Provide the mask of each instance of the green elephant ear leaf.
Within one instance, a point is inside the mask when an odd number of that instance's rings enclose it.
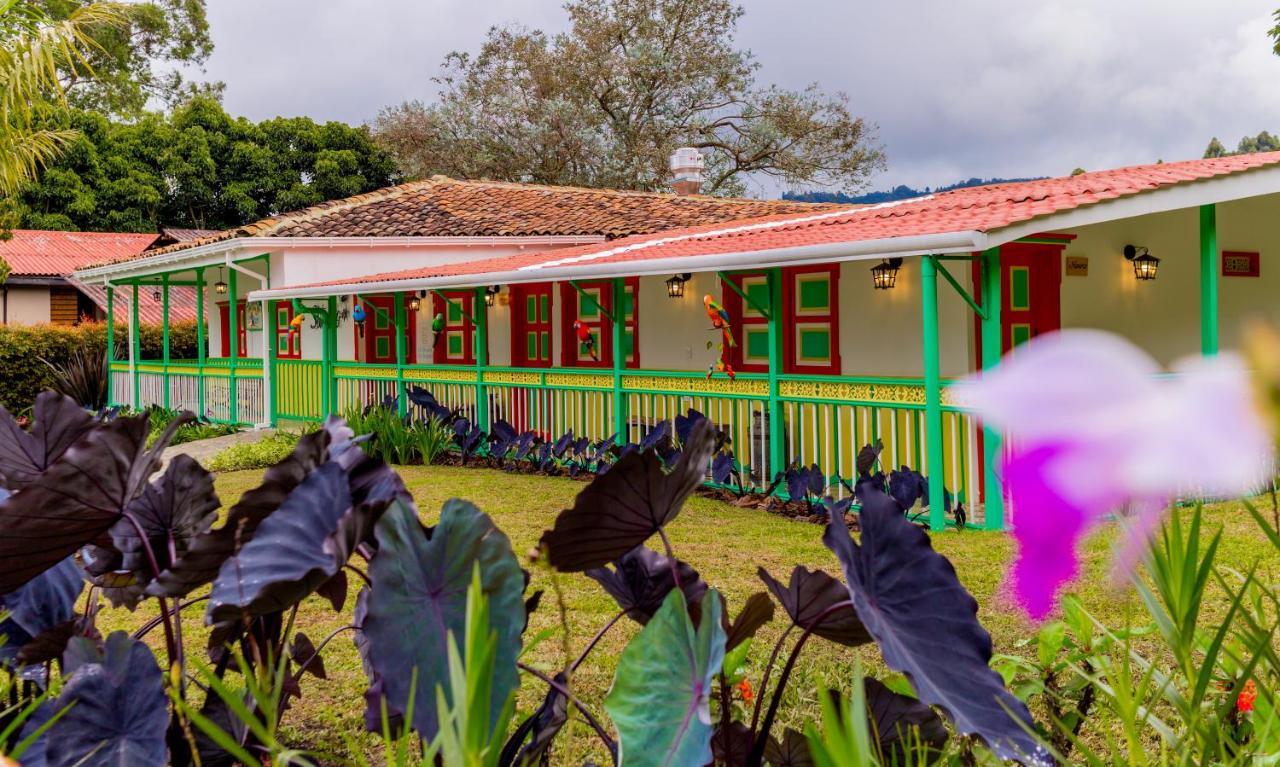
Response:
[[[695,631],[682,591],[675,589],[668,594],[661,608],[623,651],[605,707],[619,732],[621,762],[629,767],[661,767],[710,764],[713,758],[711,742],[713,730],[709,707],[715,674],[719,673],[724,660],[726,637],[721,618],[722,602],[718,592],[710,591],[702,601],[703,617]]]
[[[379,549],[370,562],[368,573],[371,584],[360,628],[371,684],[378,685],[391,710],[407,711],[411,688],[414,696],[412,726],[427,739],[435,738],[438,728],[437,687],[449,698],[448,637],[451,632],[459,645],[466,645],[467,595],[474,567],[479,564],[481,589],[490,603],[490,628],[497,636],[497,653],[492,684],[490,723],[494,723],[518,682],[516,660],[521,648],[521,635],[525,624],[524,575],[507,537],[493,523],[491,519],[470,503],[452,499],[443,507],[438,525],[425,531],[410,507],[397,503],[382,516],[375,529]]]

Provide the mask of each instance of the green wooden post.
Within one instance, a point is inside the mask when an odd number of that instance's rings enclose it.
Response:
[[[407,400],[404,377],[404,367],[407,363],[407,316],[403,293],[397,291],[393,297],[396,334],[396,357],[397,407],[399,415],[403,418],[407,413]]]
[[[277,393],[280,389],[277,377],[279,370],[277,366],[279,337],[279,329],[276,305],[272,302],[263,302],[266,316],[263,337],[263,348],[264,394],[268,407],[264,417],[272,427],[278,423],[278,403]]]
[[[336,382],[333,363],[336,358],[337,348],[337,296],[328,296],[327,309],[325,319],[323,337],[322,384],[322,408],[325,418],[336,413]]]
[[[612,281],[613,319],[611,323],[613,354],[612,364],[613,374],[613,393],[612,406],[614,431],[623,445],[629,440],[624,432],[626,425],[622,388],[622,375],[625,364],[624,353],[626,315],[626,284],[624,278],[616,278]],[[637,295],[633,300],[639,300]]]
[[[982,302],[985,315],[981,321],[981,367],[983,371],[995,368],[1002,356],[1002,296],[1000,252],[998,247],[984,252],[981,257],[981,288]],[[1004,526],[1004,505],[1003,490],[998,470],[1002,451],[1002,437],[1001,432],[983,424],[983,463],[985,528],[992,530],[1002,530]]]
[[[229,332],[228,346],[230,358],[228,362],[229,378],[228,388],[229,396],[229,420],[233,423],[239,423],[237,381],[236,376],[238,356],[238,318],[237,293],[237,283],[238,271],[234,268],[230,268],[228,276],[229,296],[228,300],[229,306]]]
[[[166,409],[170,409],[170,383],[169,374],[170,352],[170,295],[169,274],[165,273],[162,277],[162,327],[163,383],[164,387],[163,402]]]
[[[114,331],[114,286],[106,285],[105,290],[107,307],[106,330],[106,337],[107,389],[106,405],[109,407],[114,405],[115,392],[112,383],[112,366],[115,356]]]
[[[476,368],[476,425],[487,434],[489,428],[487,389],[484,380],[485,371],[488,365],[487,308],[485,301],[485,287],[475,288],[475,298],[473,306],[476,325],[474,337]]]
[[[130,370],[132,381],[132,406],[135,410],[140,408],[140,380],[137,369],[137,364],[140,354],[138,301],[139,295],[139,287],[136,281],[132,284],[132,294],[130,312],[131,318],[129,335],[130,351]]]
[[[1219,296],[1218,243],[1216,213],[1216,206],[1212,204],[1200,206],[1200,288],[1201,338],[1202,354],[1206,356],[1215,356],[1219,349]]]
[[[945,529],[943,434],[941,404],[941,385],[939,347],[939,327],[937,301],[937,268],[932,256],[924,256],[920,258],[922,290],[923,357],[925,386],[925,435],[927,451],[929,506],[929,529],[936,531]]]
[[[771,484],[773,477],[784,471],[786,462],[784,422],[779,380],[783,364],[782,293],[781,269],[775,267],[768,270],[766,279],[769,296],[768,329],[769,359],[768,386],[768,402],[769,468],[773,476],[762,478],[766,485]]]
[[[205,295],[204,266],[195,270],[196,278],[197,364],[197,400],[200,417],[204,418],[207,414],[205,406],[205,381],[204,376],[207,357],[206,340]]]

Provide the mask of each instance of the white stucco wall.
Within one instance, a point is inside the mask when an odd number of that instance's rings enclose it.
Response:
[[[14,286],[7,286],[5,294],[7,303],[4,314],[7,324],[28,325],[50,322],[51,317],[50,292],[48,287],[38,286]]]
[[[1064,276],[1062,284],[1062,326],[1096,328],[1112,331],[1132,340],[1164,365],[1200,351],[1199,209],[1188,209],[1074,229],[1077,238],[1064,252],[1064,256],[1086,256],[1089,260],[1089,276]],[[1245,327],[1252,318],[1263,318],[1280,324],[1280,212],[1280,194],[1218,205],[1219,250],[1252,251],[1260,253],[1260,277],[1220,277],[1220,341],[1223,349],[1238,347]],[[1136,281],[1131,264],[1121,256],[1125,244],[1147,247],[1151,254],[1161,259],[1155,281]],[[1214,268],[1220,275],[1220,261],[1215,258]]]

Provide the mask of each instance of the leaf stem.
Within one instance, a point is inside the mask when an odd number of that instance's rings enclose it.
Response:
[[[772,670],[786,639],[797,624],[793,622],[784,631],[775,644],[763,673],[754,706],[751,724],[751,732],[755,733]]]
[[[615,743],[588,708],[580,701],[562,684],[538,670],[522,662],[518,662],[517,665],[519,669],[536,677],[561,694],[576,707],[604,744],[609,752],[615,767],[618,763]]]
[[[764,748],[784,692],[787,682],[802,649],[813,632],[831,613],[854,606],[851,600],[844,600],[825,609],[807,626],[792,650],[778,680],[778,685],[771,699],[769,708],[745,764],[749,767],[760,767],[762,764]]]
[[[672,573],[676,589],[683,591],[678,569],[678,562],[675,556],[669,539],[664,528],[659,525],[658,532],[663,543]]]
[[[176,635],[169,612],[167,599],[163,597],[157,597],[165,634],[169,663],[177,663],[181,672],[184,668],[183,649]],[[158,577],[161,572],[155,553],[147,536],[140,522],[131,514],[126,511],[121,515],[132,525],[147,556],[154,577]],[[184,680],[186,674],[179,674],[179,679]],[[185,681],[180,681],[180,686],[185,687]]]
[[[580,665],[603,637],[627,612],[624,610],[617,613],[600,629],[569,668],[570,673],[575,672]]]

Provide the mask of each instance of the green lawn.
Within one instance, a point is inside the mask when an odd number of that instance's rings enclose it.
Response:
[[[712,586],[722,590],[733,613],[750,594],[765,589],[755,574],[758,565],[784,580],[796,563],[838,574],[838,564],[821,542],[822,527],[697,497],[691,501],[669,531],[677,556],[693,565]],[[582,482],[480,469],[441,467],[404,467],[401,472],[427,524],[433,523],[444,500],[456,496],[476,502],[509,535],[518,554],[529,551],[542,532],[583,487]],[[323,764],[346,762],[354,747],[376,757],[376,743],[362,733],[364,678],[357,653],[348,635],[334,641],[324,655],[329,680],[303,679],[304,698],[285,715],[286,736],[294,743],[324,754]],[[935,546],[953,562],[962,581],[981,603],[979,618],[993,635],[996,652],[1013,652],[1015,643],[1035,632],[999,595],[1002,574],[1013,547],[1005,535],[963,530],[934,537]],[[855,657],[873,673],[880,667],[874,646],[851,650],[815,640],[806,651],[790,689],[793,705],[786,706],[780,722],[799,725],[816,713],[815,696],[820,686],[846,687]],[[532,663],[548,670],[562,666],[566,650],[576,653],[616,609],[611,599],[593,582],[581,575],[557,577],[569,628],[567,644],[559,633],[527,656]],[[1107,574],[1110,530],[1090,542],[1088,570],[1077,592],[1089,610],[1113,625],[1123,625],[1131,614],[1140,621],[1141,609],[1130,591],[1111,587]],[[1208,510],[1209,523],[1226,527],[1221,561],[1242,568],[1273,553],[1237,505],[1224,503]],[[616,626],[573,681],[581,697],[599,711],[619,652],[638,627],[627,621]],[[578,765],[588,758],[603,764],[607,759],[586,726],[576,719],[558,742],[555,763]],[[349,622],[354,590],[342,615],[334,614],[325,601],[315,597],[305,602],[298,623],[314,641]],[[535,569],[531,589],[546,589],[541,609],[532,617],[529,636],[560,625],[555,583],[545,570]],[[259,470],[218,475],[217,490],[226,505],[260,481]],[[754,681],[783,625],[779,619],[761,631],[751,654]],[[145,618],[119,610],[107,610],[100,619],[101,629],[132,628]],[[520,698],[521,711],[530,711],[545,693],[538,681],[526,677]],[[1273,574],[1280,571],[1274,558],[1263,566]]]

